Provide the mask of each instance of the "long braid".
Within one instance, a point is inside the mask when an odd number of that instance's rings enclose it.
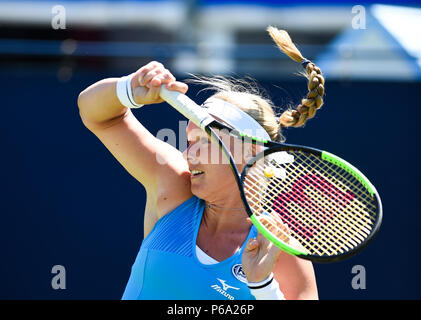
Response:
[[[324,85],[325,81],[320,68],[318,67],[312,62],[304,58],[292,41],[288,33],[284,30],[280,30],[270,25],[267,30],[272,38],[280,49],[293,60],[302,64],[306,71],[306,76],[308,80],[308,93],[306,97],[302,99],[301,103],[297,106],[295,110],[288,110],[282,113],[279,120],[282,126],[287,127],[291,126],[298,127],[304,125],[307,120],[313,118],[316,112],[323,104],[323,98],[325,91]]]

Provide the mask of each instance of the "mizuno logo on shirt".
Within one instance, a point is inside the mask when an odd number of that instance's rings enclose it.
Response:
[[[216,284],[212,285],[211,288],[212,288],[227,298],[231,300],[234,300],[234,297],[227,292],[229,290],[227,289],[239,290],[239,288],[231,286],[226,283],[226,280],[224,280],[217,278],[217,280],[221,283],[222,287],[222,289],[220,285]]]

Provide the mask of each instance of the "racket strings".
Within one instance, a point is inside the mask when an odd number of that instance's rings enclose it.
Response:
[[[311,188],[308,189],[313,190]],[[320,198],[319,197],[319,199],[320,199]],[[326,201],[325,200],[325,202],[326,202]],[[325,204],[326,206],[326,203]],[[348,236],[349,238],[349,235]]]
[[[298,221],[307,226],[315,226],[318,222],[309,215],[303,215],[297,210],[290,215],[295,218],[284,219],[285,221],[280,220],[280,223],[285,223],[288,225],[293,225],[293,229],[296,233],[292,236],[297,239],[304,238],[308,238],[308,231],[304,231],[306,229],[298,225]],[[311,250],[318,253],[319,255],[326,254],[332,254],[326,250],[327,248],[314,241],[313,242],[311,237],[307,243],[307,251]],[[321,238],[324,242],[336,243],[340,241],[332,232],[326,233],[325,230],[320,230],[319,242]],[[269,208],[268,205],[265,205],[265,217],[269,214],[273,216],[280,216],[277,212]],[[256,201],[255,197],[252,201]],[[279,220],[275,222],[279,224]]]
[[[358,183],[354,183],[356,179],[352,175],[341,168],[328,162],[323,161],[323,168],[322,168],[320,159],[313,157],[303,156],[303,154],[299,154],[300,158],[299,164],[308,161],[308,166],[314,166],[314,168],[318,168],[319,170],[323,171],[327,178],[329,176],[334,176],[338,178],[338,182],[343,184],[349,188],[352,186],[354,192],[359,192],[360,195],[367,195],[367,191],[361,187],[363,186]],[[340,171],[334,169],[340,168]]]
[[[325,232],[322,230],[318,230],[320,231],[319,238],[320,238],[325,242],[338,242],[337,237],[331,232],[325,236],[324,235]],[[313,226],[317,223],[314,219],[310,219],[308,218],[312,216],[306,216],[302,217],[302,216],[298,218],[300,219],[301,217],[301,222],[303,222],[308,225]],[[296,219],[288,219],[286,222],[290,224],[292,223],[293,227],[295,227],[298,225]],[[306,238],[308,238],[308,237],[305,232],[301,232],[300,228],[296,228],[295,231],[302,236]],[[329,254],[322,245],[319,249],[323,251],[321,253],[319,250],[318,254]],[[309,246],[313,245],[313,251],[317,249],[317,248],[314,247],[318,244],[314,241],[310,241]],[[299,215],[299,212],[294,212],[291,214]],[[265,212],[268,212],[267,208]],[[271,212],[272,215],[275,212]],[[349,238],[352,235],[348,235]],[[311,237],[310,240],[312,239]]]
[[[341,168],[320,159],[315,156],[301,152],[291,152],[295,157],[293,163],[282,165],[272,161],[260,160],[249,170],[244,180],[244,189],[248,203],[256,217],[264,218],[266,222],[265,227],[275,235],[282,229],[281,224],[287,225],[292,238],[298,240],[299,244],[310,254],[317,255],[333,255],[351,250],[360,244],[370,234],[375,218],[376,207],[371,197],[358,180]],[[264,173],[268,166],[286,170],[287,174],[284,178],[267,178]],[[270,228],[268,224],[278,225]]]
[[[312,182],[320,188],[322,188],[322,186],[316,181],[314,181]],[[325,200],[321,199],[324,203],[325,205],[330,206],[330,203]],[[276,196],[276,195],[272,190],[268,189],[266,190],[268,191],[266,192],[271,193]],[[301,173],[305,172],[304,171],[304,170],[305,169],[301,168]],[[319,172],[315,171],[316,174],[321,175]],[[302,167],[303,166],[299,164],[300,167]],[[276,190],[278,189],[274,188],[272,189]],[[308,190],[312,190],[310,187]],[[273,196],[272,198],[269,200],[273,200]],[[298,168],[296,169],[300,170],[300,168]],[[298,201],[298,199],[293,199],[296,200]],[[315,196],[318,194],[314,194]],[[360,220],[362,219],[357,219]],[[333,207],[332,209],[334,209]]]
[[[257,215],[258,219],[262,217],[263,216],[265,220],[268,215],[272,218],[270,222],[275,225],[271,227],[273,228],[268,228],[268,226],[264,224],[266,228],[270,231],[274,229],[278,232],[282,229],[277,225],[281,225],[286,223],[281,219],[276,219],[276,217],[281,217],[278,213],[267,207],[266,206],[263,214],[264,215],[260,214]],[[288,236],[292,236],[295,240],[299,240],[301,237],[305,237],[306,236],[304,232],[304,231],[299,230],[302,228],[298,228],[291,232],[286,235]],[[308,246],[304,246],[305,251],[308,252],[311,247]],[[323,253],[328,254],[328,253],[322,246],[321,251],[322,249]],[[254,199],[250,199],[253,201],[257,201],[254,194]],[[312,222],[308,220],[307,220],[306,222]],[[272,232],[273,235],[277,235],[276,234]],[[302,248],[301,242],[299,242]],[[246,193],[248,193],[247,190]],[[287,225],[288,227],[288,222]]]
[[[342,218],[342,220],[346,219],[341,223],[345,223],[352,228],[354,227],[353,225],[348,222],[353,222],[348,219],[342,215],[343,216],[339,215],[337,211],[336,213],[333,220],[329,221],[330,224],[334,224],[337,230],[337,231],[341,232],[346,235],[347,239],[351,241],[352,243],[352,237],[348,230],[342,228],[341,230],[341,224],[337,222]],[[331,204],[328,198],[324,197],[323,193],[313,192],[313,199],[316,195],[317,196],[319,201],[321,201],[323,206],[324,206],[325,211],[327,209],[331,211],[336,208],[331,208]],[[338,237],[331,232],[326,233],[327,240],[331,241],[334,240],[330,237],[333,235],[336,239]],[[323,227],[323,223],[326,224],[326,219],[319,215],[318,217],[322,217],[321,222]],[[318,189],[316,187],[316,189],[309,187],[311,188],[305,188],[307,192],[312,190],[314,191]],[[320,186],[317,181],[313,180],[313,184],[316,184],[320,189]],[[318,231],[316,228],[316,231],[320,232],[327,231],[331,231],[329,230],[324,230],[322,229]],[[314,212],[314,208],[307,208],[307,210],[311,210]],[[345,243],[343,244],[347,247],[349,247],[350,246]],[[351,244],[355,245],[355,242]],[[358,232],[357,235],[358,237]]]
[[[356,216],[352,217],[358,221],[362,221],[363,220],[359,218],[362,216],[365,216],[365,218],[369,218],[373,220],[374,223],[374,221],[373,217],[371,215],[367,214],[367,211],[364,211],[366,207],[365,207],[364,203],[372,206],[371,210],[375,210],[375,207],[373,203],[372,204],[372,199],[367,197],[363,197],[365,198],[354,200],[356,201],[351,201],[347,204],[349,205],[359,212],[361,216]],[[339,185],[340,184],[344,182],[348,182],[344,185],[346,186],[342,185],[342,191],[345,195],[346,193],[346,188],[349,188],[349,181],[351,181],[353,177],[346,172],[344,173],[348,175],[350,175],[349,176],[346,181],[341,181],[345,179],[342,175],[338,175],[336,176],[340,178],[336,180]],[[323,178],[327,180],[333,185],[334,182],[327,175]],[[302,170],[303,173],[305,169],[301,163],[298,163],[298,166],[300,166]],[[320,175],[322,174],[317,171],[317,170],[314,171]],[[353,193],[351,193],[355,196],[357,194]],[[364,226],[366,222],[367,221],[364,221]],[[317,186],[321,187],[320,185]],[[366,194],[368,194],[367,191]]]
[[[377,209],[370,195],[360,182],[352,175],[348,172],[337,166],[329,162],[323,161],[323,163],[325,174],[337,177],[338,178],[338,182],[343,184],[347,188],[352,188],[354,193],[363,199],[368,206],[371,206],[372,211]],[[305,159],[310,161],[312,165],[320,168],[320,162],[321,160],[313,156]]]
[[[263,198],[263,201],[267,203],[273,203],[275,199],[274,196],[276,195],[270,189],[266,189],[266,191],[267,193],[265,198]],[[305,222],[311,222],[309,223],[314,224],[315,219],[311,219],[311,218],[312,217],[311,215],[307,217],[310,218],[310,219],[306,219],[309,220]],[[269,205],[266,204],[266,209],[268,209]],[[256,201],[256,199],[252,199],[255,201]],[[299,199],[295,199],[293,200],[297,200]],[[313,208],[309,208],[310,210]]]
[[[357,197],[351,201],[347,204],[350,210],[346,211],[346,213],[352,212],[357,212],[360,214],[353,214],[352,217],[351,224],[348,224],[348,226],[355,229],[355,225],[359,227],[356,231],[365,233],[364,237],[368,236],[372,228],[367,228],[367,225],[373,225],[375,220],[373,216],[368,214],[368,212],[375,212],[375,207],[373,203],[371,198],[365,197]],[[329,206],[330,202],[322,199],[324,205]],[[337,176],[342,178],[337,180],[339,185],[343,179],[342,176]],[[347,182],[351,181],[352,176],[349,176]],[[348,182],[346,187],[350,187]],[[351,217],[351,215],[347,215],[346,217]],[[354,235],[358,237],[358,233]],[[355,197],[356,195],[354,192],[353,194]],[[362,242],[364,239],[362,237]],[[370,221],[366,219],[372,220]],[[298,165],[302,166],[301,164]],[[332,181],[329,182],[332,183]]]

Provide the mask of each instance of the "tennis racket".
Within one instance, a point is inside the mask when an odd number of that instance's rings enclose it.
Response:
[[[260,233],[282,250],[295,256],[317,262],[331,262],[343,260],[359,252],[368,245],[378,231],[382,220],[382,205],[378,192],[368,179],[356,168],[334,154],[308,147],[279,143],[244,134],[217,121],[187,96],[178,92],[170,91],[162,85],[160,93],[161,98],[202,129],[217,143],[228,160],[236,180],[246,212]],[[237,139],[262,145],[267,148],[248,161],[240,174],[230,152],[214,129],[224,130]]]

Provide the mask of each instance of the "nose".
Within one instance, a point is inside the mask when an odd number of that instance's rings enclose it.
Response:
[[[189,121],[189,122],[186,129],[186,133],[189,141],[191,141],[191,142],[188,146],[183,152],[183,157],[190,163],[198,164],[200,153],[200,144],[198,141],[203,133],[203,131],[191,121]]]
[[[194,130],[199,130],[201,129],[197,126],[191,121],[189,121],[187,126],[186,129],[187,137],[189,134],[190,133],[196,131]]]
[[[189,145],[182,153],[184,159],[188,161],[188,151],[190,147]]]
[[[195,143],[193,143],[189,145],[186,150],[184,150],[182,154],[184,159],[190,164],[198,164],[199,162],[200,151],[199,148],[195,147]]]

